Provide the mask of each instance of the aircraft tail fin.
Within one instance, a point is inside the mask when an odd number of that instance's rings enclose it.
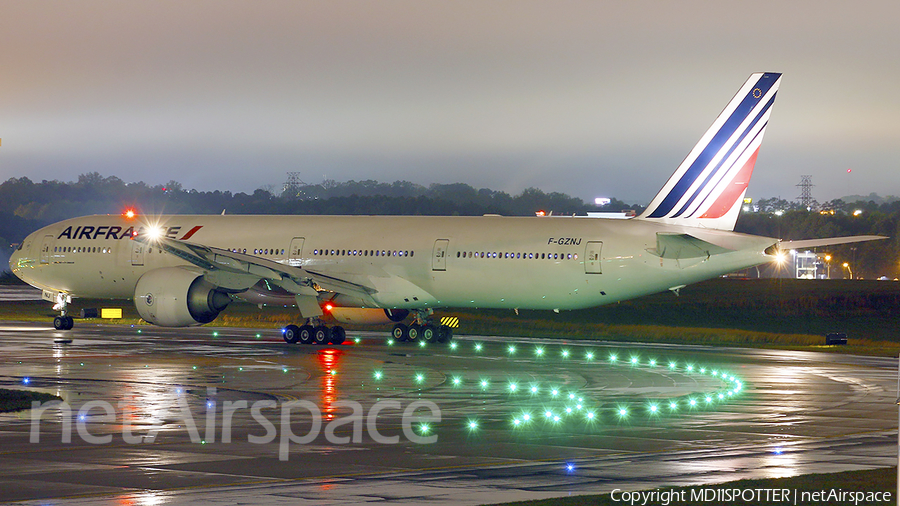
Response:
[[[722,230],[733,230],[752,173],[782,75],[778,73],[754,73],[748,79],[644,211],[637,219],[658,221],[664,223]]]

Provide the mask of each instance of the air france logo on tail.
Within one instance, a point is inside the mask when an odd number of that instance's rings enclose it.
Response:
[[[657,220],[667,223],[732,231],[748,185],[781,79],[781,73],[756,73],[750,77],[652,201],[640,219]]]

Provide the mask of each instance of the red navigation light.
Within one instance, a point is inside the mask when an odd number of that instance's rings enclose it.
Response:
[[[326,305],[325,303],[324,310],[327,312],[331,312],[334,307],[332,304],[328,303]]]
[[[542,217],[546,216],[546,212],[544,210],[540,210],[535,213],[537,217]]]
[[[128,219],[132,219],[136,216],[136,212],[132,209],[128,209],[122,214]]]

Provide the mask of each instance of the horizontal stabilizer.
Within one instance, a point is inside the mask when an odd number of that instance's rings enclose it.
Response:
[[[851,236],[791,241],[783,241],[779,243],[778,248],[782,250],[815,248],[818,247],[853,243],[887,239],[889,237],[874,235],[863,235],[861,236]]]
[[[668,259],[685,259],[705,257],[707,258],[713,255],[734,251],[708,242],[688,234],[666,233],[657,233],[657,246],[655,250],[648,250],[651,254]]]

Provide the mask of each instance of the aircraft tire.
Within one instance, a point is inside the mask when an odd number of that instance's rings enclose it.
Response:
[[[428,343],[433,343],[439,341],[439,336],[437,331],[433,325],[426,325],[421,328],[420,335],[423,340]]]
[[[311,344],[313,341],[313,334],[314,330],[312,326],[308,325],[304,325],[299,328],[299,339],[300,343],[305,344]]]
[[[406,341],[409,339],[408,328],[405,324],[398,323],[393,326],[392,332],[392,336],[394,340],[402,342],[402,341]]]
[[[330,343],[331,337],[331,331],[325,325],[321,325],[314,328],[312,333],[313,337],[313,343],[319,345],[326,345]]]
[[[438,341],[441,343],[447,343],[451,341],[453,336],[453,329],[450,327],[445,325],[441,325],[438,331]]]
[[[408,331],[408,341],[413,342],[417,342],[421,334],[422,328],[419,324],[414,324],[409,326]]]
[[[66,324],[64,331],[65,330],[71,330],[74,326],[74,321],[73,317],[69,316],[65,316]]]
[[[66,325],[67,325],[67,321],[65,317],[61,316],[56,316],[53,321],[54,327],[57,330],[67,330]]]
[[[283,338],[287,344],[295,344],[299,341],[299,337],[300,329],[295,325],[291,324],[286,326],[283,331]]]
[[[344,343],[346,338],[346,333],[343,327],[339,326],[336,326],[331,328],[331,344],[336,345],[340,345]]]

